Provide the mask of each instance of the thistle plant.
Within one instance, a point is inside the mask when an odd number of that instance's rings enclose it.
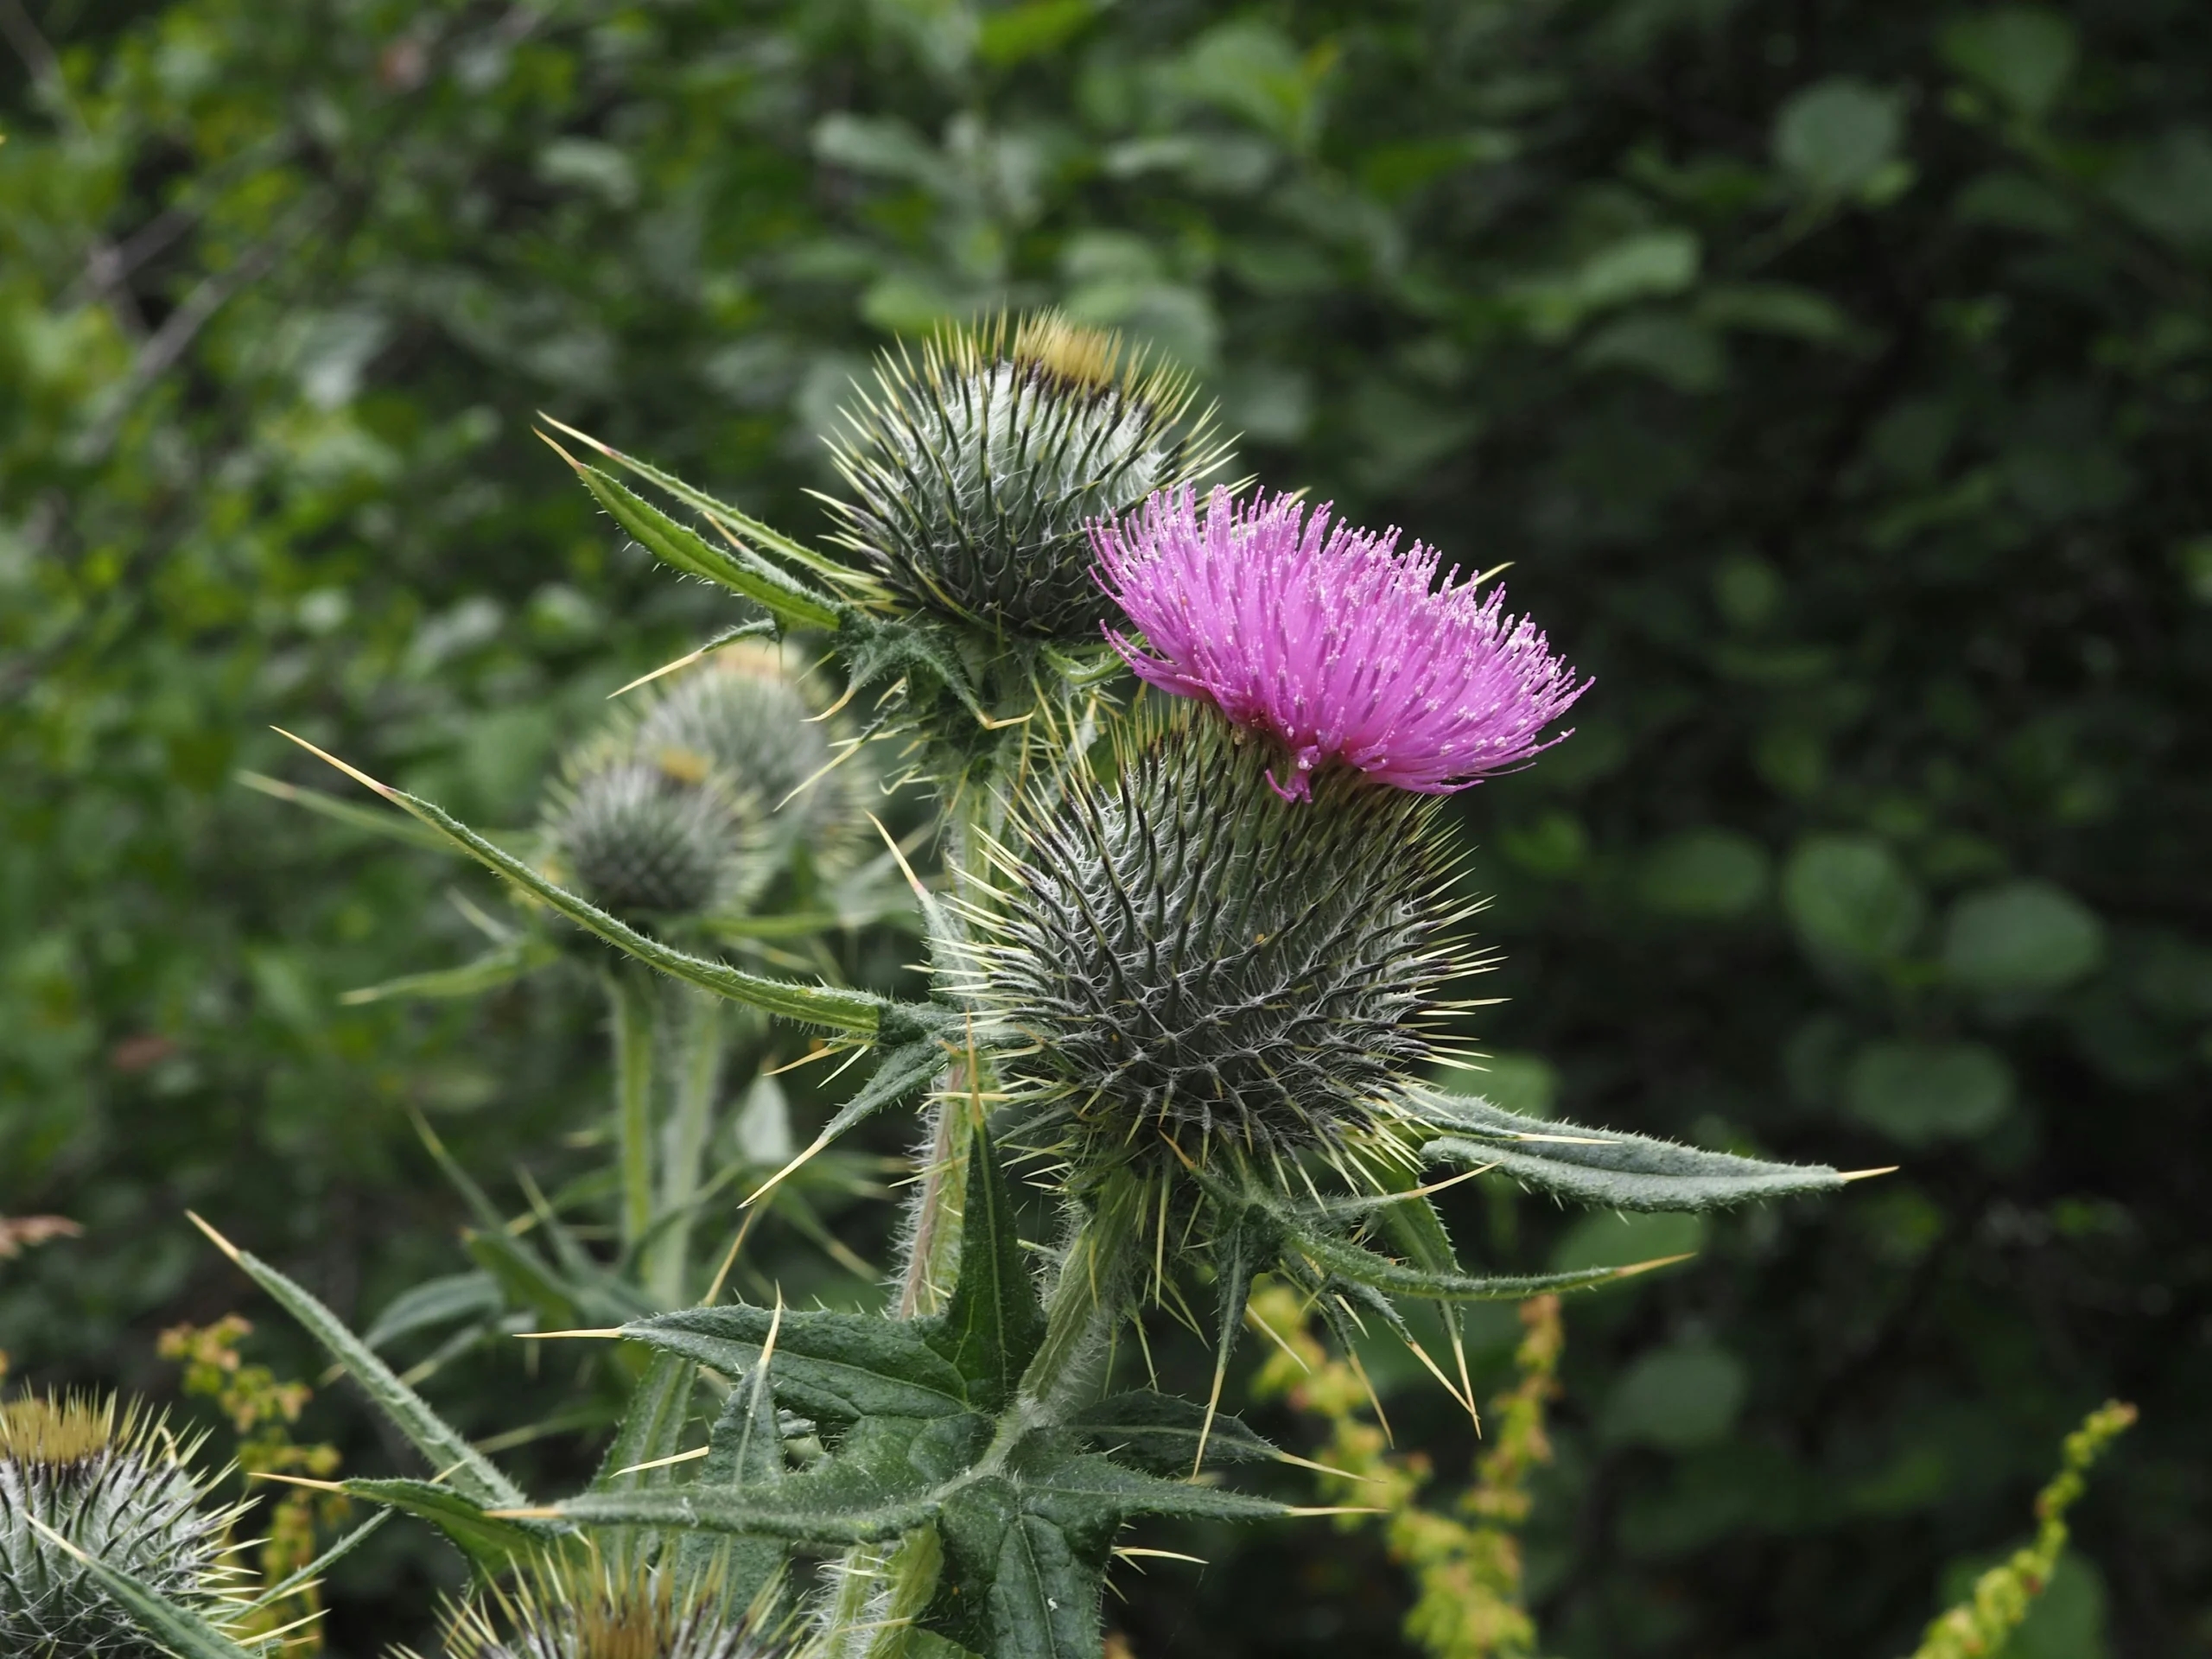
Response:
[[[1443,572],[1440,555],[1279,497],[1193,489],[1223,458],[1183,381],[1131,364],[1116,343],[1050,318],[948,335],[886,366],[849,416],[833,536],[812,545],[565,427],[602,462],[570,462],[621,528],[677,572],[723,585],[755,612],[662,675],[669,687],[578,755],[538,838],[479,835],[437,807],[324,757],[518,889],[530,921],[467,986],[585,951],[605,962],[616,1046],[617,1256],[607,1263],[551,1218],[557,1264],[531,1259],[478,1193],[473,1252],[536,1300],[537,1337],[635,1343],[654,1357],[590,1486],[551,1502],[527,1497],[319,1302],[271,1266],[222,1246],[367,1389],[441,1478],[342,1482],[348,1494],[428,1519],[486,1577],[542,1572],[609,1540],[653,1562],[720,1562],[731,1596],[822,1575],[803,1615],[825,1656],[890,1659],[928,1637],[990,1659],[1101,1654],[1101,1600],[1124,1529],[1150,1516],[1276,1521],[1307,1512],[1197,1478],[1281,1456],[1224,1401],[1231,1354],[1258,1274],[1344,1343],[1380,1319],[1472,1411],[1456,1308],[1604,1283],[1638,1267],[1515,1277],[1463,1268],[1431,1194],[1452,1168],[1606,1207],[1690,1211],[1840,1188],[1851,1176],[1516,1116],[1428,1081],[1464,1039],[1464,979],[1484,965],[1439,797],[1539,758],[1587,685],[1489,579]],[[711,1188],[698,1129],[719,1112],[724,1035],[738,1025],[759,1033],[795,1025],[868,1069],[811,1144],[754,1188],[747,1205],[773,1203],[864,1119],[915,1107],[906,1245],[881,1315],[725,1300],[719,1274],[699,1297],[685,1233]],[[918,843],[887,849],[928,947],[933,990],[920,1001],[791,973],[810,927],[806,791],[770,798],[814,759],[789,721],[726,714],[777,695],[731,678],[741,636],[803,635],[864,704],[854,741],[827,739],[825,763],[861,742],[935,793],[940,873],[925,880]],[[1114,1383],[1116,1334],[1201,1281],[1214,1296],[1213,1385],[1204,1401]],[[1011,1166],[1058,1209],[1055,1236],[1024,1239]],[[1400,1311],[1408,1299],[1438,1305],[1454,1364],[1422,1349]],[[599,1592],[532,1579],[548,1630]]]
[[[162,1420],[109,1397],[25,1395],[0,1404],[0,1651],[29,1659],[164,1659],[169,1650],[144,1624],[132,1598],[151,1595],[209,1620],[226,1619],[238,1611],[228,1535],[244,1510],[212,1498],[221,1476],[194,1466],[204,1436],[178,1436]]]

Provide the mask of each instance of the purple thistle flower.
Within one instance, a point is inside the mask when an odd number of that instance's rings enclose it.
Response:
[[[1235,723],[1271,733],[1292,751],[1296,768],[1289,785],[1268,779],[1287,800],[1308,798],[1312,772],[1334,760],[1399,788],[1425,793],[1449,793],[1524,762],[1568,734],[1539,741],[1539,733],[1586,690],[1529,619],[1506,616],[1501,588],[1481,594],[1454,569],[1438,587],[1439,554],[1417,541],[1402,553],[1395,528],[1378,536],[1333,522],[1329,505],[1308,512],[1289,494],[1240,504],[1217,487],[1201,518],[1192,491],[1156,493],[1124,521],[1090,526],[1103,586],[1143,633],[1153,656],[1109,627],[1108,637],[1136,675],[1172,695],[1210,700]]]

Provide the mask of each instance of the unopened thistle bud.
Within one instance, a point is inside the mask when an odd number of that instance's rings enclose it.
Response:
[[[1036,1046],[1004,1062],[1009,1073],[1042,1092],[1093,1158],[1159,1152],[1163,1138],[1194,1159],[1223,1141],[1256,1154],[1338,1147],[1351,1133],[1390,1117],[1395,1084],[1429,1059],[1446,981],[1479,966],[1451,935],[1461,912],[1447,892],[1450,872],[1433,848],[1432,801],[1336,772],[1316,781],[1310,804],[1287,803],[1268,779],[1271,747],[1210,715],[1190,712],[1135,741],[1112,778],[1078,776],[1028,828],[1026,847],[1010,857],[1004,906],[978,976],[981,995]]]
[[[834,861],[850,839],[856,772],[836,754],[833,731],[817,715],[825,700],[805,677],[788,671],[773,652],[729,647],[626,707],[615,722],[569,755],[550,804],[545,828],[557,875],[596,905],[619,915],[697,916],[741,905],[754,898],[803,844],[817,865]]]
[[[806,840],[818,849],[845,836],[856,816],[852,763],[837,764],[835,728],[820,716],[829,700],[809,679],[785,668],[774,649],[738,645],[717,652],[707,663],[675,678],[647,707],[637,726],[632,752],[664,772],[703,779],[715,773],[747,798],[791,840]]]
[[[907,601],[995,631],[1070,642],[1092,642],[1112,610],[1092,575],[1085,523],[1120,513],[1154,492],[1205,476],[1225,458],[1185,375],[1124,354],[1118,339],[1046,315],[976,330],[948,330],[924,347],[918,362],[904,353],[884,360],[836,444],[837,465],[853,498],[833,504],[844,523],[843,540]]]
[[[668,1568],[612,1564],[596,1556],[544,1565],[510,1591],[495,1591],[485,1600],[463,1607],[453,1620],[446,1638],[447,1659],[778,1659],[794,1651],[793,1638],[778,1620],[762,1620],[759,1610],[732,1605],[718,1593],[711,1579],[679,1586]]]
[[[748,849],[744,808],[714,776],[694,781],[644,760],[617,756],[576,768],[556,795],[548,829],[563,877],[593,904],[618,915],[684,916],[710,912],[739,887]]]
[[[0,1654],[85,1659],[167,1659],[168,1649],[153,1639],[94,1579],[78,1553],[128,1573],[168,1600],[193,1608],[219,1624],[227,1609],[226,1535],[242,1510],[207,1503],[213,1480],[193,1467],[199,1440],[181,1440],[162,1423],[107,1400],[27,1397],[0,1404]]]

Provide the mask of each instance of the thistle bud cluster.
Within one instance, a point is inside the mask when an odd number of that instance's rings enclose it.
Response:
[[[86,1559],[129,1574],[167,1599],[219,1619],[232,1575],[224,1562],[241,1509],[209,1502],[216,1478],[194,1468],[200,1440],[177,1437],[160,1421],[107,1399],[27,1396],[0,1404],[0,1654],[69,1656],[73,1659],[167,1659],[168,1652],[99,1582]]]
[[[721,651],[702,668],[682,676],[569,756],[549,804],[545,828],[558,873],[588,899],[618,916],[670,918],[711,914],[747,901],[803,847],[816,861],[836,852],[851,817],[851,772],[836,770],[832,737],[817,716],[821,700],[806,680],[786,671],[774,652],[738,646]]]

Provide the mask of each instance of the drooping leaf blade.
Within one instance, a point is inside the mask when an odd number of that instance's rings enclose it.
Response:
[[[1448,1302],[1523,1300],[1535,1295],[1587,1288],[1635,1274],[1674,1260],[1532,1275],[1474,1275],[1405,1263],[1322,1231],[1292,1230],[1287,1245],[1323,1272],[1390,1294]]]
[[[1422,1152],[1433,1160],[1495,1166],[1529,1185],[1592,1205],[1639,1211],[1704,1211],[1756,1199],[1836,1190],[1846,1181],[1834,1167],[1774,1163],[1694,1147],[1640,1135],[1521,1116],[1475,1098],[1424,1090],[1416,1099],[1420,1117],[1448,1133],[1427,1142]]]
[[[929,1084],[941,1071],[946,1053],[942,1045],[933,1037],[923,1036],[884,1045],[877,1052],[875,1067],[867,1082],[831,1118],[808,1147],[755,1189],[747,1203],[756,1202],[852,1128]]]
[[[620,1425],[592,1482],[592,1491],[622,1490],[667,1484],[672,1478],[667,1468],[640,1470],[638,1465],[658,1463],[677,1452],[689,1414],[696,1375],[696,1364],[688,1359],[664,1351],[657,1353],[645,1375],[635,1386]]]
[[[525,934],[459,966],[404,976],[342,993],[340,1001],[349,1007],[384,1001],[414,998],[429,1000],[454,999],[478,995],[511,983],[557,960],[560,953],[549,941]]]
[[[1153,1474],[1187,1475],[1196,1465],[1202,1439],[1207,1465],[1270,1461],[1278,1456],[1277,1449],[1235,1415],[1216,1413],[1209,1424],[1206,1408],[1196,1402],[1147,1389],[1119,1393],[1072,1414],[1066,1426],[1102,1453]]]
[[[372,1349],[382,1350],[403,1337],[466,1319],[483,1319],[497,1315],[505,1304],[497,1281],[488,1273],[480,1270],[433,1278],[406,1291],[388,1304],[363,1334],[362,1341]]]
[[[951,1472],[945,1465],[971,1459],[987,1426],[981,1418],[922,1420],[876,1415],[855,1425],[836,1452],[815,1468],[786,1478],[735,1486],[695,1482],[661,1489],[587,1492],[557,1506],[561,1517],[586,1527],[634,1526],[675,1530],[694,1529],[815,1543],[842,1544],[878,1541],[928,1523],[938,1511],[931,1477]]]
[[[801,543],[737,507],[719,499],[654,466],[614,448],[568,424],[540,414],[548,423],[588,446],[606,459],[712,518],[721,521],[741,537],[799,563],[831,579],[852,582],[857,575],[849,567]]]
[[[278,1302],[355,1380],[454,1490],[486,1509],[521,1507],[528,1502],[522,1491],[439,1415],[317,1299],[269,1264],[232,1244],[195,1215],[192,1218],[226,1255]]]
[[[313,790],[308,790],[263,774],[242,770],[233,774],[236,781],[257,791],[301,808],[324,818],[425,850],[450,852],[454,849],[447,840],[430,828]]]
[[[710,1433],[709,1455],[700,1464],[696,1484],[705,1489],[741,1492],[775,1485],[786,1477],[782,1440],[765,1368],[759,1367],[731,1393]],[[780,1543],[771,1540],[706,1536],[688,1533],[679,1546],[679,1565],[687,1574],[717,1573],[726,1598],[742,1604],[784,1568],[785,1551]]]

